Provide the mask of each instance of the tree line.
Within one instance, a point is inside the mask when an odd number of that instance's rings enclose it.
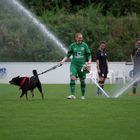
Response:
[[[88,44],[91,50],[93,57],[94,62],[94,57],[99,45],[99,42],[103,40],[107,43],[107,49],[109,57],[109,61],[130,61],[130,54],[134,46],[135,39],[140,37],[140,1],[136,0],[125,1],[121,0],[75,0],[24,0],[20,0],[23,5],[32,11],[42,23],[43,23],[68,47],[71,42],[74,41],[74,34],[79,31],[83,33],[84,39]],[[0,24],[0,43],[1,47],[0,54],[0,61],[43,61],[57,61],[61,59],[64,54],[57,48],[51,46],[42,34],[31,22],[26,20],[23,16],[19,15],[15,12],[6,13],[2,7],[0,10],[0,15],[1,19]]]
[[[64,9],[68,12],[76,13],[77,11],[86,7],[88,7],[92,4],[100,4],[102,7],[101,13],[104,15],[108,15],[106,14],[111,13],[116,17],[129,15],[135,13],[140,14],[140,1],[138,0],[131,0],[127,1],[121,0],[52,0],[32,0],[21,0],[23,1],[27,4],[28,4],[29,7],[34,10],[34,12],[38,15],[42,15],[44,11],[49,10],[53,11],[57,11],[59,9]]]

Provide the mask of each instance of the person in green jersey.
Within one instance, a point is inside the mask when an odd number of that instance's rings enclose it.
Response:
[[[71,95],[66,98],[70,99],[74,99],[76,98],[75,93],[75,91],[76,79],[79,78],[81,86],[81,95],[82,93],[81,99],[85,99],[85,89],[86,85],[85,80],[86,76],[86,72],[82,70],[83,66],[87,66],[90,70],[91,60],[91,54],[90,50],[88,46],[84,41],[83,43],[83,37],[82,33],[76,33],[75,38],[75,42],[70,45],[68,49],[67,55],[64,57],[60,63],[61,64],[62,64],[66,61],[72,56],[70,67],[70,83]]]

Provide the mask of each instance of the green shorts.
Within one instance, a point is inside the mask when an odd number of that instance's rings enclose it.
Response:
[[[80,65],[72,64],[71,62],[70,69],[70,76],[75,76],[77,79],[78,77],[84,79],[86,78],[86,73],[81,71],[81,70],[83,66],[84,65],[78,66]]]

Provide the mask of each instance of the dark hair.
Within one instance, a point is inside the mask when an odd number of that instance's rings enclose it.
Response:
[[[107,44],[106,43],[105,41],[100,41],[99,45],[103,44]]]

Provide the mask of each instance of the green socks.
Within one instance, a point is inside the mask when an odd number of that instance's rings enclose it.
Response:
[[[83,97],[85,94],[85,89],[86,87],[85,80],[82,80],[81,83],[81,91]]]
[[[71,94],[74,95],[75,95],[75,80],[71,80],[70,83]]]
[[[75,95],[75,89],[76,83],[75,85],[75,80],[71,80],[70,83],[71,94],[74,95]],[[85,80],[82,80],[81,83],[81,93],[83,97],[85,94],[85,86],[86,88]]]

